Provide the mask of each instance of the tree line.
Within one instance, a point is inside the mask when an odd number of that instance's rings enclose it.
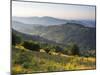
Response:
[[[40,49],[42,49],[47,53],[54,52],[61,53],[69,55],[80,55],[79,50],[79,48],[77,44],[73,43],[68,44],[68,46],[64,48],[61,47],[57,45],[53,45],[46,43],[41,43],[36,41],[28,40],[23,40],[21,36],[14,33],[12,33],[12,45],[14,45],[14,46],[18,44],[22,45],[23,47],[32,51],[40,51]]]

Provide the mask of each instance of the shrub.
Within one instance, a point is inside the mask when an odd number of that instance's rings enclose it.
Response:
[[[32,68],[34,64],[33,64],[30,62],[25,62],[21,65],[25,68]]]
[[[24,41],[23,45],[24,47],[33,51],[39,51],[40,47],[39,44],[32,41]]]
[[[68,49],[69,49],[68,53],[71,55],[79,55],[79,48],[77,44],[71,43],[70,45],[69,43]]]
[[[56,49],[55,52],[62,52],[63,49],[61,47],[57,46],[54,48]]]
[[[49,53],[50,49],[48,48],[45,49],[46,53]]]
[[[31,57],[25,52],[21,52],[17,58],[16,60],[16,64],[23,64],[25,62],[30,63],[31,61]]]
[[[12,45],[20,44],[22,41],[22,39],[20,35],[16,35],[15,33],[12,33]]]

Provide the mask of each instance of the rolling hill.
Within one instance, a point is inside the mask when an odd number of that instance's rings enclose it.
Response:
[[[17,35],[21,37],[22,38],[24,39],[22,40],[32,40],[38,42],[50,44],[55,45],[64,46],[64,44],[58,43],[57,43],[54,41],[46,39],[38,35],[33,35],[27,34],[17,31],[13,29],[12,28],[12,32]]]
[[[95,49],[96,39],[95,41],[96,37],[96,32],[95,28],[85,27],[83,25],[72,23],[67,23],[62,25],[56,26],[58,25],[53,26],[49,26],[44,28],[45,27],[40,27],[34,28],[34,32],[32,34],[36,35],[40,35],[40,36],[50,40],[56,41],[57,43],[61,43],[66,45],[71,42],[73,42],[77,44],[78,44],[81,49]]]
[[[78,46],[79,46],[81,50],[95,50],[96,48],[96,29],[94,24],[96,23],[94,21],[93,23],[91,22],[93,25],[89,26],[90,22],[89,24],[88,20],[86,26],[85,23],[81,23],[85,21],[79,22],[81,21],[69,20],[69,21],[67,20],[59,19],[51,17],[30,17],[26,18],[20,17],[13,17],[12,26],[13,29],[19,32],[29,35],[36,36],[34,37],[39,38],[36,40],[39,40],[41,36],[42,39],[43,37],[42,41],[44,39],[52,41],[55,43],[59,43],[68,46],[66,45],[72,42],[78,44]],[[88,23],[88,27],[87,25]]]

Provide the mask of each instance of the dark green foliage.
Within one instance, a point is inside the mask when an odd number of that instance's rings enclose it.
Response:
[[[40,46],[42,49],[46,49],[49,45],[46,43],[41,43]]]
[[[57,46],[55,46],[56,51],[54,52],[61,52],[63,49],[61,47]]]
[[[68,47],[69,51],[67,52],[71,55],[79,55],[79,48],[77,44],[71,43],[70,43]]]
[[[12,33],[12,45],[20,44],[22,41],[21,36],[17,35],[14,33]]]
[[[31,67],[35,65],[29,62],[25,62],[21,65],[25,68],[33,68]]]
[[[46,53],[49,53],[50,49],[48,48],[45,49]]]
[[[32,41],[24,41],[23,46],[28,49],[35,51],[39,51],[40,47],[39,44]]]
[[[23,54],[22,52],[19,56],[19,60],[18,58],[17,64],[26,64],[23,62],[25,62],[29,63],[31,60],[31,58],[27,55],[26,54],[24,51]]]
[[[62,51],[62,53],[68,55],[68,49],[66,48],[65,47]]]
[[[55,52],[55,46],[50,44],[45,43],[41,43],[40,45],[42,50],[43,48],[47,54],[48,53],[50,52],[48,51]]]

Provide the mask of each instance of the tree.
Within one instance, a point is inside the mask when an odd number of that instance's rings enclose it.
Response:
[[[22,40],[21,36],[18,35],[14,33],[12,33],[12,45],[20,44],[22,41]]]
[[[55,46],[55,50],[56,48],[55,52],[62,52],[63,49],[61,47],[57,46]]]
[[[66,48],[65,47],[62,51],[62,53],[68,55],[68,49]]]
[[[52,52],[56,51],[54,49],[54,46],[50,44],[46,43],[42,43],[41,46],[41,48],[45,50],[46,53]]]
[[[23,46],[28,49],[35,51],[39,51],[40,47],[39,44],[32,41],[24,41]]]
[[[73,43],[72,43],[68,46],[69,52],[69,54],[72,55],[79,55],[79,48],[77,44]]]

